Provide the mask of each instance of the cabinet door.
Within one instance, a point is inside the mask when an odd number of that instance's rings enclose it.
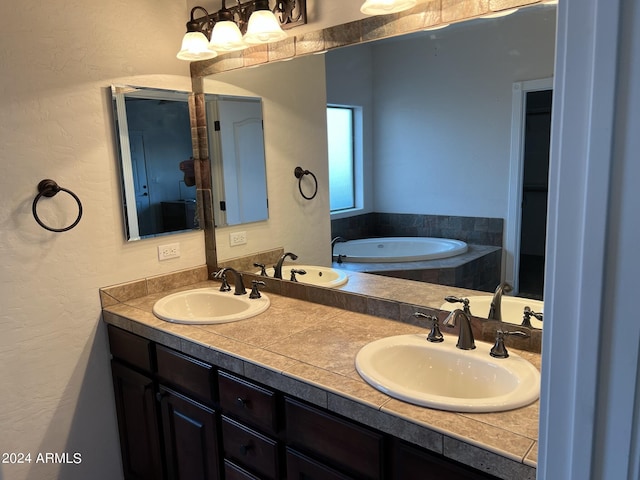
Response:
[[[218,432],[215,415],[213,410],[192,400],[166,388],[160,387],[160,393],[164,442],[168,476],[169,480],[216,480],[221,478],[218,460],[220,456],[218,445]]]
[[[163,478],[158,419],[153,381],[149,378],[134,371],[112,360],[112,373],[120,439],[124,475],[127,480],[157,480]]]

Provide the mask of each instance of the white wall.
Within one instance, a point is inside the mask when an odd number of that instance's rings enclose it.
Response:
[[[356,152],[356,169],[360,168],[362,175],[362,183],[356,185],[357,210],[341,213],[332,214],[333,219],[366,213],[374,211],[373,167],[374,153],[373,147],[374,107],[375,102],[373,88],[374,81],[373,72],[373,56],[371,44],[361,44],[355,46],[331,50],[325,56],[326,61],[327,103],[336,105],[357,106],[361,110],[355,114],[361,116],[362,135],[361,144],[361,159]],[[357,162],[363,162],[360,167]]]
[[[54,0],[50,2],[28,1],[1,3],[0,26],[3,37],[0,55],[3,71],[0,81],[0,140],[3,170],[0,179],[0,253],[2,257],[0,299],[0,452],[26,452],[34,457],[41,452],[79,452],[83,456],[81,465],[0,464],[0,480],[96,479],[112,480],[122,478],[105,328],[100,318],[99,287],[205,263],[203,234],[199,232],[129,243],[124,241],[118,168],[107,89],[112,82],[190,90],[189,65],[175,59],[187,15],[185,2],[171,0],[105,1]],[[50,233],[37,225],[30,212],[38,181],[50,177],[76,193],[84,204],[84,215],[78,226],[67,233]],[[43,199],[38,206],[42,218],[60,227],[76,218],[75,205],[61,194],[52,199]],[[182,257],[159,264],[156,246],[167,241],[180,241]]]
[[[507,218],[512,86],[513,82],[553,76],[555,25],[555,9],[538,6],[507,17],[493,20],[478,20],[418,35],[409,40],[376,44],[373,50],[374,74],[374,94],[375,210],[381,212],[474,216]]]
[[[325,265],[330,263],[330,235],[326,123],[326,100],[324,60],[322,56],[312,55],[291,61],[265,65],[258,68],[220,74],[209,77],[205,82],[205,93],[213,93],[258,96],[263,99],[263,109],[267,186],[269,202],[269,221],[216,229],[216,238],[218,259],[223,260],[280,247],[299,255],[298,262]],[[296,165],[313,172],[318,179],[318,194],[313,200],[304,200],[300,194],[294,172]],[[230,247],[228,234],[237,231],[247,231],[247,245]],[[308,197],[313,191],[313,184],[309,176],[304,176],[303,190]]]

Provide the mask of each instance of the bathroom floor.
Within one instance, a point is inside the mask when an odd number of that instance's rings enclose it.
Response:
[[[543,299],[544,275],[544,257],[536,255],[521,255],[520,260],[519,289],[519,295],[530,298],[541,300]]]

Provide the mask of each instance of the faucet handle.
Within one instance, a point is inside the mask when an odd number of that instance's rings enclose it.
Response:
[[[259,290],[259,286],[264,286],[266,285],[264,281],[258,280],[252,280],[252,289],[250,295],[249,293],[249,298],[252,299],[256,299],[261,298],[261,295]]]
[[[465,306],[468,306],[470,302],[468,298],[462,297],[451,296],[447,296],[443,299],[449,303],[461,303]]]
[[[231,290],[231,288],[227,280],[227,278],[226,273],[223,273],[218,277],[216,273],[216,278],[220,278],[222,279],[222,283],[219,290],[222,292],[226,292]]]
[[[291,269],[290,274],[290,281],[295,282],[297,282],[296,274],[301,275],[306,275],[307,272],[305,270],[301,269]]]
[[[539,321],[543,321],[543,312],[533,312],[529,306],[525,306],[523,312],[523,318],[521,326],[529,328],[534,328],[532,325],[530,320],[532,316],[539,320]]]
[[[496,332],[496,340],[494,345],[490,351],[490,355],[495,358],[508,358],[509,354],[504,343],[504,336],[518,336],[527,338],[531,335],[520,331],[505,331],[498,329]]]
[[[462,303],[463,305],[463,310],[467,315],[471,315],[470,307],[470,303],[469,299],[465,297],[447,296],[446,295],[445,300],[449,303]]]
[[[265,264],[258,263],[254,263],[253,266],[255,267],[259,267],[261,270],[260,275],[266,277],[268,276],[266,270],[266,268]]]
[[[444,338],[440,330],[439,325],[439,321],[438,317],[433,315],[429,315],[419,312],[414,312],[413,316],[417,318],[421,318],[427,320],[427,323],[431,326],[431,330],[426,339],[430,342],[436,343],[443,342]]]

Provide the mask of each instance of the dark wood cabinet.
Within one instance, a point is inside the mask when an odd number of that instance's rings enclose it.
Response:
[[[123,469],[126,480],[156,480],[164,478],[163,473],[154,384],[152,379],[113,360],[112,365],[112,374],[120,439]]]
[[[112,370],[124,473],[126,480],[217,480],[222,478],[219,465],[219,430],[215,411],[212,407],[214,400],[213,380],[215,371],[212,366],[159,345],[155,345],[145,339],[116,328],[109,326],[108,332],[112,356]]]
[[[223,446],[225,458],[266,479],[276,480],[280,478],[279,452],[280,446],[278,441],[269,437],[223,415],[222,422]]]
[[[446,458],[275,390],[110,325],[108,329],[112,355],[112,370],[125,480],[325,480],[485,480],[495,478]]]
[[[160,387],[159,394],[162,416],[163,435],[167,470],[169,480],[216,480],[221,478],[219,470],[218,432],[215,411],[185,396],[166,388]]]
[[[287,480],[352,480],[352,478],[333,469],[291,448],[287,448],[286,452]]]
[[[383,477],[384,436],[380,433],[368,429],[311,406],[290,398],[285,398],[285,416],[287,423],[286,431],[288,444],[299,450],[308,452],[317,458],[324,459],[326,464],[336,466],[341,470],[363,479],[378,480]]]
[[[469,468],[444,457],[413,446],[405,442],[394,440],[392,450],[392,468],[391,479],[396,480],[485,480],[496,478],[487,474]]]

